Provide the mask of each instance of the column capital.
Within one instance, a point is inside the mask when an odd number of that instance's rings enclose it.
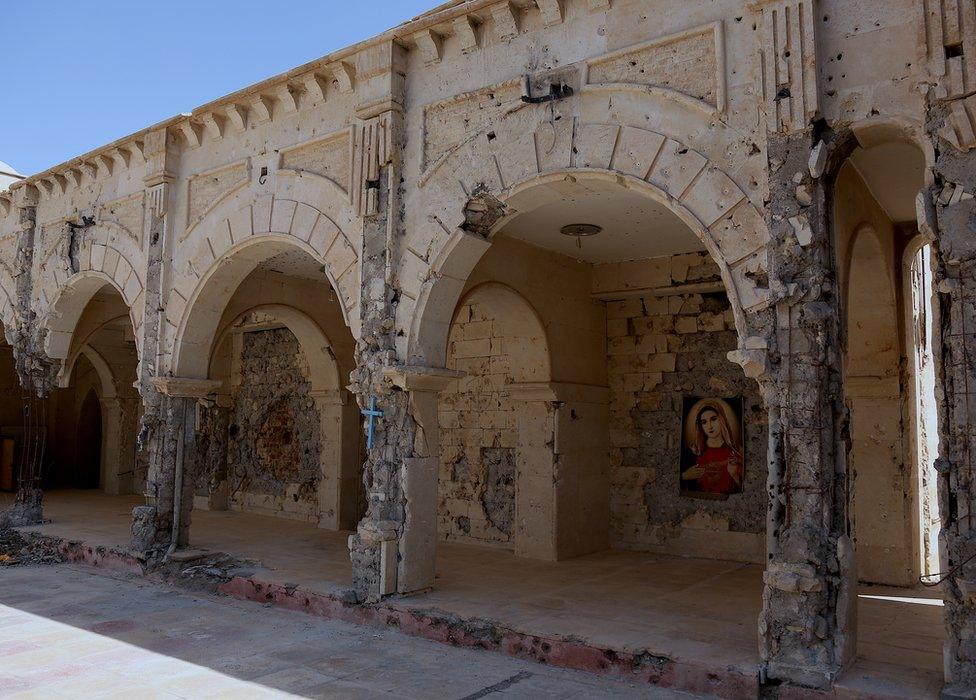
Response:
[[[408,391],[417,391],[438,392],[444,389],[450,382],[465,376],[465,372],[443,368],[400,365],[384,368],[383,373],[395,386]]]
[[[176,398],[203,398],[217,392],[222,387],[223,381],[194,378],[170,377],[152,377],[150,380],[155,389],[164,395]]]

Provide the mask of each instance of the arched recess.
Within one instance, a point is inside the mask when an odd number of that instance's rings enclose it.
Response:
[[[129,316],[136,339],[137,354],[141,349],[141,306],[143,291],[141,280],[120,284],[119,279],[101,270],[90,270],[76,273],[65,281],[50,305],[48,314],[42,321],[42,328],[46,330],[45,349],[48,356],[57,360],[64,360],[68,359],[76,326],[83,312],[97,292],[108,284],[119,293],[129,310]],[[132,279],[131,275],[126,275],[126,279]]]
[[[226,395],[226,400],[231,402],[235,383],[233,372],[227,377],[219,376],[217,353],[231,340],[243,322],[258,323],[262,329],[284,327],[295,337],[307,364],[311,398],[318,413],[321,448],[319,452],[320,478],[318,484],[318,526],[325,529],[352,529],[358,517],[358,487],[360,470],[358,409],[351,403],[343,386],[341,372],[332,343],[320,325],[306,313],[290,305],[273,303],[251,306],[223,322],[206,354],[206,378],[225,379],[221,393]],[[216,502],[226,501],[229,494],[223,494]],[[239,347],[233,344],[232,354],[239,354]],[[197,365],[195,361],[190,366],[194,372]]]
[[[730,300],[741,345],[750,334],[747,311],[762,306],[768,297],[768,290],[760,288],[751,274],[761,270],[766,261],[758,248],[735,260],[735,265],[728,264],[728,250],[733,245],[723,237],[722,231],[744,229],[748,220],[766,230],[758,213],[729,179],[724,186],[728,192],[726,218],[717,218],[709,224],[668,192],[654,184],[631,175],[604,169],[576,168],[542,174],[500,193],[497,199],[504,211],[484,237],[465,230],[461,221],[431,264],[431,274],[417,293],[416,310],[409,326],[407,349],[409,362],[442,366],[447,328],[445,316],[455,305],[467,278],[490,244],[491,237],[515,216],[531,212],[539,203],[531,191],[538,186],[558,188],[562,182],[602,180],[640,193],[670,209],[697,236],[718,266]],[[757,237],[758,246],[764,242]]]
[[[549,343],[544,323],[530,302],[511,286],[487,281],[468,290],[459,302],[453,316],[446,352],[446,368],[465,373],[440,392],[438,412],[443,418],[440,438],[445,447],[440,457],[438,511],[442,538],[487,544],[513,550],[517,556],[558,559],[554,486],[557,476],[554,462],[543,463],[539,455],[546,455],[546,432],[538,428],[551,419],[545,399],[550,398],[551,364]],[[462,503],[466,493],[480,493],[484,519],[471,507],[454,512],[451,504]],[[492,430],[468,430],[473,416],[488,417]]]
[[[123,407],[117,392],[117,380],[110,366],[100,353],[87,344],[82,344],[66,361],[63,369],[58,378],[59,386],[65,388],[69,386],[79,358],[84,357],[94,370],[98,380],[94,386],[95,394],[99,402],[101,414],[101,447],[99,452],[101,465],[101,487],[107,494],[114,495],[129,491],[123,485],[123,472],[132,466],[122,459],[123,443]]]
[[[79,234],[77,249],[67,261],[59,253],[59,237],[55,238],[41,254],[41,308],[47,307],[47,313],[40,313],[42,326],[48,331],[44,349],[52,359],[67,359],[75,326],[90,299],[106,284],[113,286],[128,306],[134,334],[137,340],[137,350],[141,351],[145,264],[138,237],[118,223],[105,220]]]
[[[532,198],[518,195],[540,184],[558,187],[560,181],[575,179],[603,179],[634,190],[665,205],[689,226],[719,266],[732,304],[741,341],[749,336],[747,312],[768,306],[769,292],[760,281],[768,275],[765,247],[768,238],[759,183],[764,177],[765,161],[748,137],[671,93],[624,85],[593,85],[582,88],[573,114],[554,122],[547,113],[520,110],[445,154],[420,176],[421,204],[408,212],[407,241],[400,273],[404,294],[396,318],[406,337],[402,348],[410,364],[440,365],[446,322],[468,275],[483,254],[493,233],[512,217],[533,209]],[[465,219],[465,210],[490,224],[486,229]],[[474,200],[478,213],[467,207]]]
[[[214,353],[224,341],[233,328],[245,317],[252,314],[259,314],[280,323],[295,335],[306,356],[310,372],[309,378],[313,391],[338,391],[342,388],[339,369],[331,349],[331,343],[322,328],[305,313],[293,307],[281,304],[263,304],[251,308],[237,316],[223,327],[212,347],[210,355],[212,363]]]
[[[346,323],[355,338],[359,336],[359,254],[361,225],[354,214],[347,194],[332,181],[310,173],[283,169],[273,173],[266,184],[236,189],[215,203],[181,238],[179,250],[186,252],[174,261],[172,289],[167,302],[166,317],[176,329],[172,347],[172,368],[178,376],[203,376],[207,354],[209,344],[224,306],[238,284],[263,261],[289,248],[305,251],[322,265],[324,275],[338,296]],[[206,288],[209,292],[201,305],[200,293]],[[196,363],[187,361],[188,354],[196,358]],[[189,346],[198,349],[187,354]]]
[[[861,225],[855,232],[849,249],[847,303],[848,343],[845,372],[845,391],[851,410],[852,444],[850,462],[854,465],[852,513],[860,580],[908,585],[913,580],[914,536],[911,520],[911,488],[908,480],[902,420],[901,349],[899,315],[891,263],[876,230],[869,225]]]

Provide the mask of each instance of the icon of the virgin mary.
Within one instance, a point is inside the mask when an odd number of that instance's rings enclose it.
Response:
[[[686,398],[685,402],[682,457],[681,464],[681,490],[691,495],[710,494],[719,497],[741,492],[744,474],[744,462],[741,435],[741,399]],[[734,410],[732,403],[738,403],[739,411]]]

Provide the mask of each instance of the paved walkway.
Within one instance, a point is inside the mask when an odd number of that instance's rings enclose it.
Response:
[[[0,568],[0,697],[8,698],[204,698],[316,697],[335,698],[621,698],[686,698],[690,696],[515,660],[502,655],[457,649],[388,631],[349,625],[231,599],[190,594],[139,579],[112,577],[83,568],[62,565]]]

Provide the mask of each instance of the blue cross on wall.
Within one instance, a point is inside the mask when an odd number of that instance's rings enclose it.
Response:
[[[370,407],[367,409],[361,409],[361,415],[368,416],[367,439],[367,448],[371,450],[373,443],[376,418],[380,418],[384,415],[382,411],[377,410],[376,405],[376,399],[374,395],[370,401]]]

